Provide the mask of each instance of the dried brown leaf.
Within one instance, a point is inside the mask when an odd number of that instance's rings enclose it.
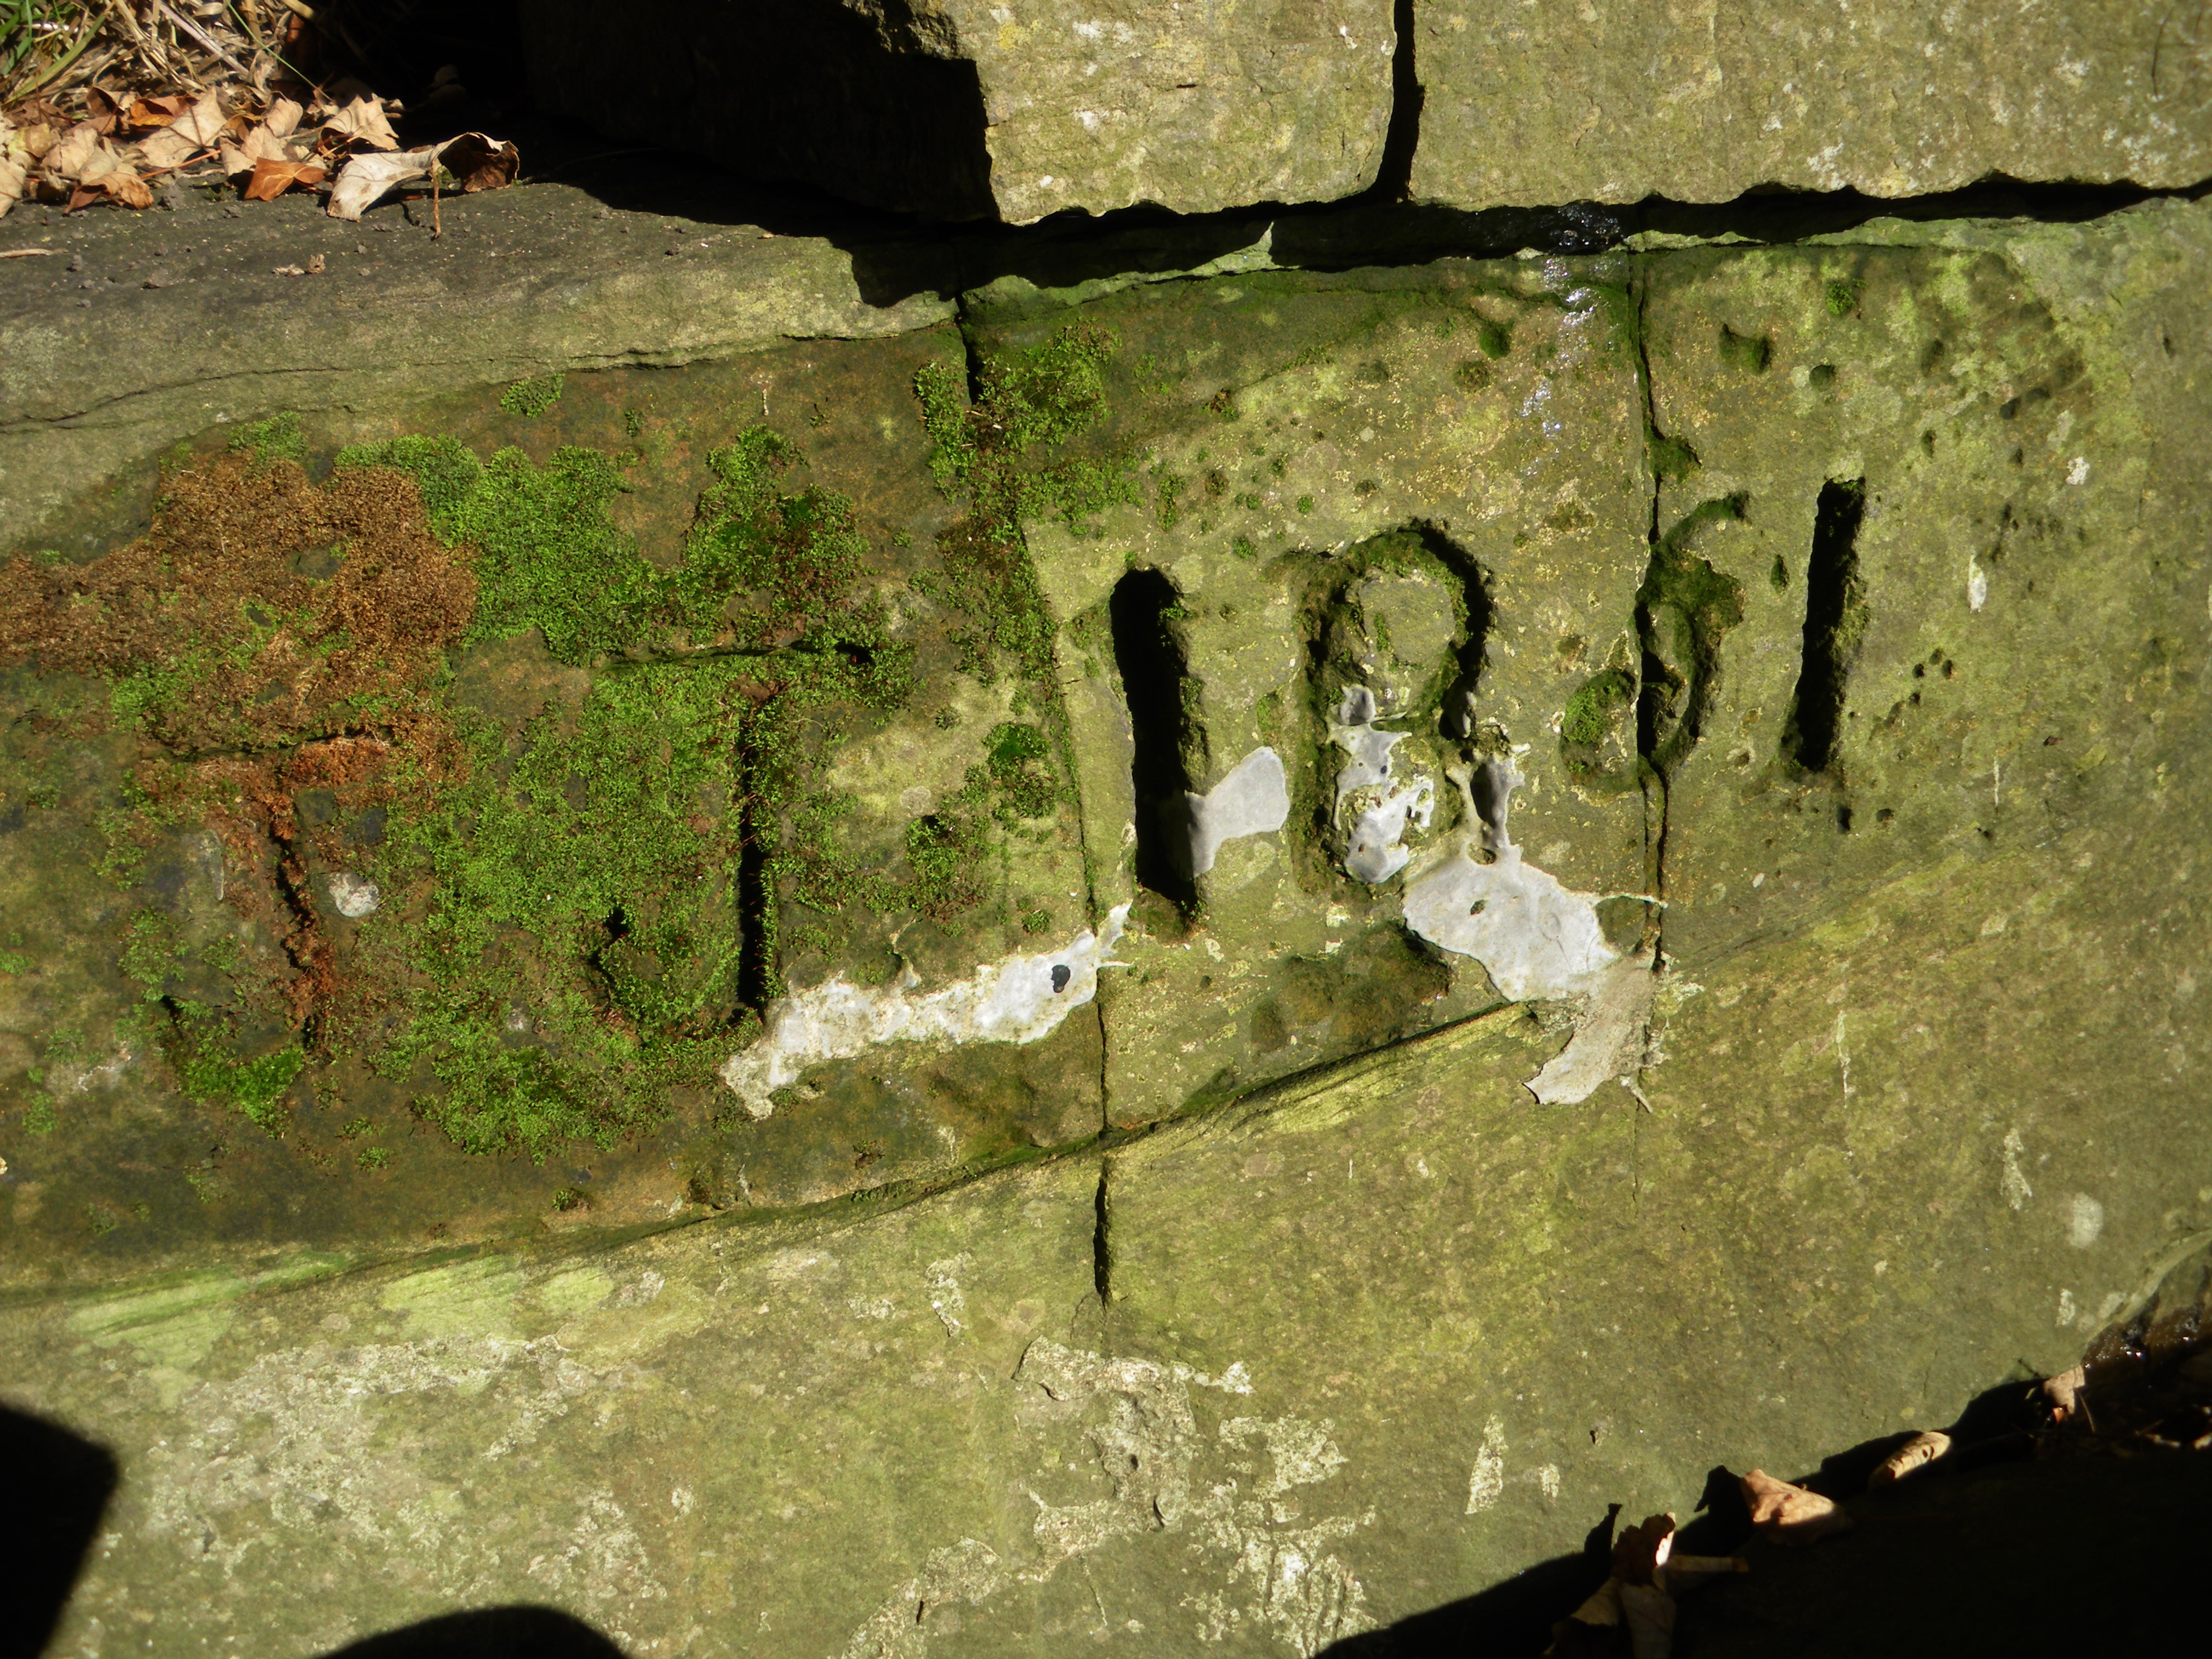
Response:
[[[339,173],[327,206],[329,215],[349,222],[357,222],[365,210],[385,193],[404,183],[429,176],[437,161],[434,147],[420,149],[371,153],[355,156],[346,161]]]
[[[326,268],[325,256],[319,252],[311,256],[306,268],[306,274],[313,276],[325,274]]]
[[[327,175],[327,169],[319,162],[263,158],[256,161],[244,192],[246,200],[268,201],[276,199],[295,185],[312,188],[321,184]]]
[[[77,182],[88,186],[102,177],[125,166],[118,151],[109,143],[104,140],[98,143],[77,171]]]
[[[414,149],[356,155],[341,168],[327,209],[331,216],[356,222],[364,210],[391,189],[416,179],[428,178],[441,165],[452,173],[460,191],[471,194],[510,185],[519,172],[520,155],[516,146],[471,131],[436,145]]]
[[[1649,1584],[1656,1572],[1666,1564],[1672,1549],[1675,1524],[1673,1515],[1663,1514],[1649,1516],[1640,1524],[1625,1529],[1613,1546],[1612,1575],[1626,1584]]]
[[[85,94],[86,124],[92,125],[99,135],[105,136],[114,131],[120,118],[121,110],[118,102],[102,88],[95,86],[88,88]]]
[[[43,170],[48,177],[63,181],[73,181],[81,175],[85,166],[100,149],[100,132],[92,122],[80,122],[65,131],[43,157]]]
[[[253,127],[239,143],[223,143],[219,149],[225,174],[231,177],[253,171],[261,161],[292,163],[305,162],[308,158],[264,125]]]
[[[210,91],[193,102],[170,126],[170,131],[190,143],[197,149],[207,149],[216,142],[224,130],[227,119],[216,93]]]
[[[1608,1577],[1605,1583],[1588,1598],[1570,1617],[1577,1622],[1592,1626],[1609,1626],[1620,1624],[1621,1613],[1620,1597],[1620,1582],[1616,1578]]]
[[[1920,1431],[1890,1454],[1869,1476],[1869,1490],[1895,1483],[1948,1453],[1953,1443],[1949,1436],[1940,1431]]]
[[[59,140],[60,131],[51,125],[42,122],[35,122],[23,127],[17,136],[24,151],[34,161],[42,161]]]
[[[1676,1612],[1674,1601],[1662,1589],[1649,1584],[1623,1583],[1620,1594],[1624,1621],[1629,1632],[1633,1659],[1670,1659]]]
[[[1850,1517],[1829,1498],[1770,1476],[1754,1468],[1741,1477],[1740,1483],[1754,1525],[1767,1537],[1788,1544],[1807,1544],[1852,1526]]]
[[[399,149],[401,143],[385,115],[381,100],[370,96],[358,97],[322,125],[324,138],[337,144],[380,151]]]
[[[135,210],[150,208],[153,199],[151,190],[128,167],[112,166],[91,180],[79,184],[70,193],[64,211],[72,213],[103,198]]]
[[[288,138],[298,130],[304,113],[301,106],[295,101],[280,96],[272,100],[268,112],[260,125],[275,137]]]
[[[0,153],[0,217],[4,217],[21,198],[28,179],[28,170],[26,165],[14,156]]]
[[[184,94],[170,94],[155,97],[140,97],[133,100],[124,116],[124,125],[133,131],[143,131],[168,126],[191,105],[191,100]]]
[[[493,140],[481,132],[465,132],[440,147],[439,159],[463,193],[474,193],[501,188],[514,182],[520,167],[520,151],[513,143]]]
[[[2086,1365],[2077,1364],[2068,1371],[2045,1379],[2042,1385],[2042,1395],[2051,1413],[2053,1422],[2062,1424],[2082,1407],[2081,1396],[2087,1387]]]

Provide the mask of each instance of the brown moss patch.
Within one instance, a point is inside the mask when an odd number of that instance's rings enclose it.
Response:
[[[28,660],[50,672],[97,675],[114,685],[113,710],[179,756],[257,748],[387,726],[395,715],[428,710],[426,691],[444,647],[459,637],[474,612],[477,581],[459,550],[443,547],[430,532],[414,481],[390,468],[346,469],[319,487],[295,465],[231,454],[172,476],[150,531],[137,541],[86,565],[40,563],[19,556],[0,570],[0,664]]]

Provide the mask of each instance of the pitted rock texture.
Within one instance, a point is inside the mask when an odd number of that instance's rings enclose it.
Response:
[[[2057,1371],[2211,1243],[2206,662],[2212,658],[2206,205],[2167,199],[2077,224],[1883,222],[1796,246],[1698,246],[971,296],[959,324],[597,376],[204,438],[162,481],[154,538],[102,530],[11,564],[0,763],[0,1336],[9,1399],[112,1447],[126,1474],[60,1650],[144,1637],[187,1652],[253,1625],[301,1655],[463,1604],[552,1602],[639,1654],[990,1656],[1056,1647],[1312,1656],[1571,1551],[1610,1503],[1687,1513],[1717,1458],[1786,1468],[1899,1426],[1942,1422],[2016,1365]],[[802,1069],[756,1120],[713,1072],[825,985],[923,998],[1012,977],[1033,1009],[1093,970],[1098,992],[1036,1041],[889,1041]],[[1444,787],[1403,870],[1359,880],[1332,820],[1351,690]],[[1536,872],[1581,901],[1582,972],[1541,983],[1419,935],[1420,895],[1449,890],[1475,927]],[[1265,753],[1289,801],[1165,891],[1138,780],[1206,799]]]
[[[1189,214],[1259,202],[1326,201],[1355,194],[1376,179],[1391,114],[1395,26],[1390,0],[1146,0],[1102,7],[1072,0],[927,0],[912,5],[874,0],[784,0],[739,6],[726,0],[653,0],[624,14],[617,33],[604,9],[565,0],[524,12],[533,78],[540,100],[611,132],[702,149],[750,176],[805,181],[869,204],[954,218],[994,217],[1023,224],[1068,208],[1096,214],[1148,202]],[[644,40],[682,40],[682,52],[633,52]],[[610,53],[624,64],[620,76],[605,73]]]
[[[1423,99],[1411,190],[1419,201],[1473,209],[1583,201],[1728,200],[1761,185],[1899,197],[1958,189],[1995,173],[2019,180],[2118,182],[2178,189],[2212,177],[2212,26],[2198,9],[2157,0],[2082,0],[1980,5],[1771,0],[1749,5],[1660,3],[1660,0],[1586,0],[1577,4],[1482,6],[1454,0],[1418,0],[1413,34]]]

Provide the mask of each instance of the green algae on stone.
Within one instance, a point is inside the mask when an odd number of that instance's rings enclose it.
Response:
[[[1633,702],[1636,684],[1624,670],[1607,670],[1590,678],[1570,697],[1562,715],[1559,734],[1564,744],[1578,747],[1594,747],[1602,741],[1620,713]]]
[[[556,374],[550,376],[518,381],[510,386],[499,399],[499,407],[509,414],[527,417],[541,415],[562,397],[565,376]]]
[[[282,1136],[285,1121],[282,1103],[307,1060],[304,1050],[294,1043],[246,1060],[230,1051],[232,1036],[222,1020],[186,1009],[176,1026],[170,1054],[185,1094],[195,1101],[235,1109],[272,1136]]]

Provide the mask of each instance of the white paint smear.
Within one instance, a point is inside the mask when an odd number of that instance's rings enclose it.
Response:
[[[1407,926],[1438,947],[1480,960],[1503,995],[1512,1000],[1571,997],[1589,990],[1588,979],[1618,959],[1619,954],[1605,940],[1594,908],[1598,896],[1567,890],[1551,875],[1526,863],[1508,835],[1506,820],[1511,792],[1522,780],[1509,762],[1492,760],[1481,768],[1489,811],[1477,808],[1469,773],[1450,770],[1467,802],[1468,820],[1482,826],[1446,857],[1408,883],[1404,903]],[[1468,849],[1482,842],[1494,861],[1479,863]]]
[[[2026,1152],[2023,1135],[2016,1127],[2008,1131],[2002,1143],[2002,1190],[2010,1207],[2017,1212],[2034,1195],[2026,1177],[2021,1164]]]
[[[1527,1085],[1538,1102],[1545,1105],[1581,1103],[1611,1078],[1636,1070],[1643,1059],[1640,1052],[1657,982],[1648,956],[1638,954],[1617,960],[1602,972],[1568,1047],[1549,1061]],[[1639,1051],[1632,1056],[1626,1053],[1632,1042]]]
[[[1102,933],[1084,930],[1062,951],[1013,956],[978,968],[974,976],[926,994],[915,994],[915,980],[882,988],[857,987],[839,975],[772,1005],[763,1036],[726,1060],[719,1075],[757,1121],[773,1114],[772,1091],[796,1081],[811,1066],[856,1055],[881,1044],[897,1042],[1035,1042],[1052,1033],[1073,1008],[1093,1000],[1100,963],[1121,937],[1128,906],[1112,909]]]
[[[1370,884],[1377,884],[1397,874],[1408,862],[1412,854],[1403,843],[1408,824],[1425,830],[1432,820],[1435,794],[1432,779],[1418,772],[1402,778],[1396,776],[1392,750],[1407,734],[1376,730],[1376,701],[1368,687],[1348,687],[1330,731],[1331,739],[1351,757],[1336,779],[1335,809],[1340,822],[1350,806],[1352,822],[1344,866],[1348,874]]]
[[[2095,1244],[2103,1231],[2106,1218],[2104,1206],[2087,1194],[2075,1194],[2071,1197],[2068,1214],[2068,1238],[2070,1245],[2078,1249],[2086,1249]]]
[[[1493,1414],[1486,1422],[1483,1440],[1471,1471],[1465,1513],[1471,1516],[1489,1509],[1496,1503],[1504,1489],[1504,1454],[1505,1448],[1501,1419]]]
[[[1290,805],[1284,765],[1273,749],[1264,746],[1253,750],[1204,796],[1188,792],[1183,798],[1188,828],[1188,874],[1204,874],[1212,869],[1218,848],[1225,842],[1243,836],[1279,830],[1288,817]]]

